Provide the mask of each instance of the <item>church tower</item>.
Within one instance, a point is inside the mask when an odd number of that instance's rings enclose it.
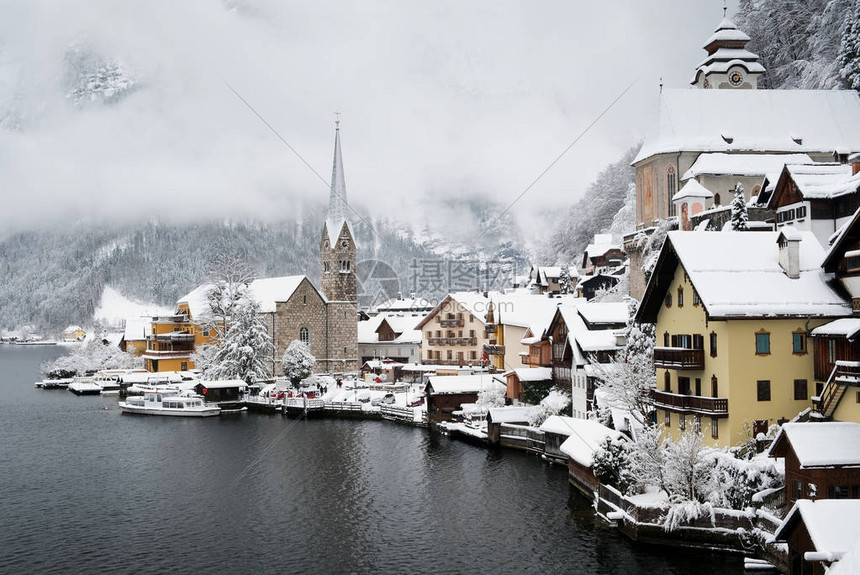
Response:
[[[349,222],[344,171],[341,150],[338,119],[336,126],[333,165],[330,193],[330,200],[328,213],[323,229],[320,247],[321,271],[321,290],[329,301],[357,303],[356,274],[356,249],[352,228]]]
[[[747,50],[746,45],[750,40],[749,36],[737,28],[735,24],[726,18],[724,9],[724,18],[714,33],[707,41],[704,47],[708,54],[707,58],[696,68],[694,78],[691,84],[699,88],[742,89],[756,89],[759,76],[766,71],[760,63],[758,55]]]

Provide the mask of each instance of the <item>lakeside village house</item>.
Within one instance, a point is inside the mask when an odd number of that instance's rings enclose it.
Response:
[[[335,134],[333,169],[328,216],[323,227],[320,247],[321,289],[317,289],[305,275],[259,279],[249,285],[250,294],[261,305],[261,314],[274,343],[273,373],[281,374],[281,358],[292,340],[308,342],[316,361],[315,371],[339,373],[358,369],[356,269],[356,246],[347,211],[345,182],[338,125]],[[211,342],[214,335],[206,326],[212,315],[206,298],[212,286],[208,284],[200,286],[178,301],[175,315],[152,318],[150,332],[146,335],[145,366],[149,372],[183,371],[194,367],[191,356],[196,346]]]

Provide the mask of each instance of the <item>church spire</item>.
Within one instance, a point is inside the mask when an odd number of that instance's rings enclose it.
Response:
[[[341,149],[339,130],[340,119],[336,119],[336,126],[333,163],[330,191],[330,197],[329,208],[327,219],[329,223],[337,225],[338,229],[333,233],[339,233],[340,227],[344,221],[348,219],[348,211],[345,181]]]

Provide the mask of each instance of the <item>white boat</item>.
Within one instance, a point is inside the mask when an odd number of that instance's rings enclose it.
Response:
[[[196,395],[186,396],[172,390],[145,391],[143,396],[136,396],[128,397],[125,402],[118,402],[122,413],[127,414],[203,417],[219,415],[221,411],[219,407],[206,404],[201,397]]]
[[[97,395],[101,393],[102,389],[98,384],[96,384],[92,378],[75,378],[68,386],[68,390],[78,395]]]

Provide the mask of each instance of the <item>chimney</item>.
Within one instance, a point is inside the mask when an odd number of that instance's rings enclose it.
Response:
[[[779,250],[779,263],[784,272],[789,278],[796,279],[800,277],[799,253],[802,236],[793,226],[786,226],[781,229],[777,239]]]

